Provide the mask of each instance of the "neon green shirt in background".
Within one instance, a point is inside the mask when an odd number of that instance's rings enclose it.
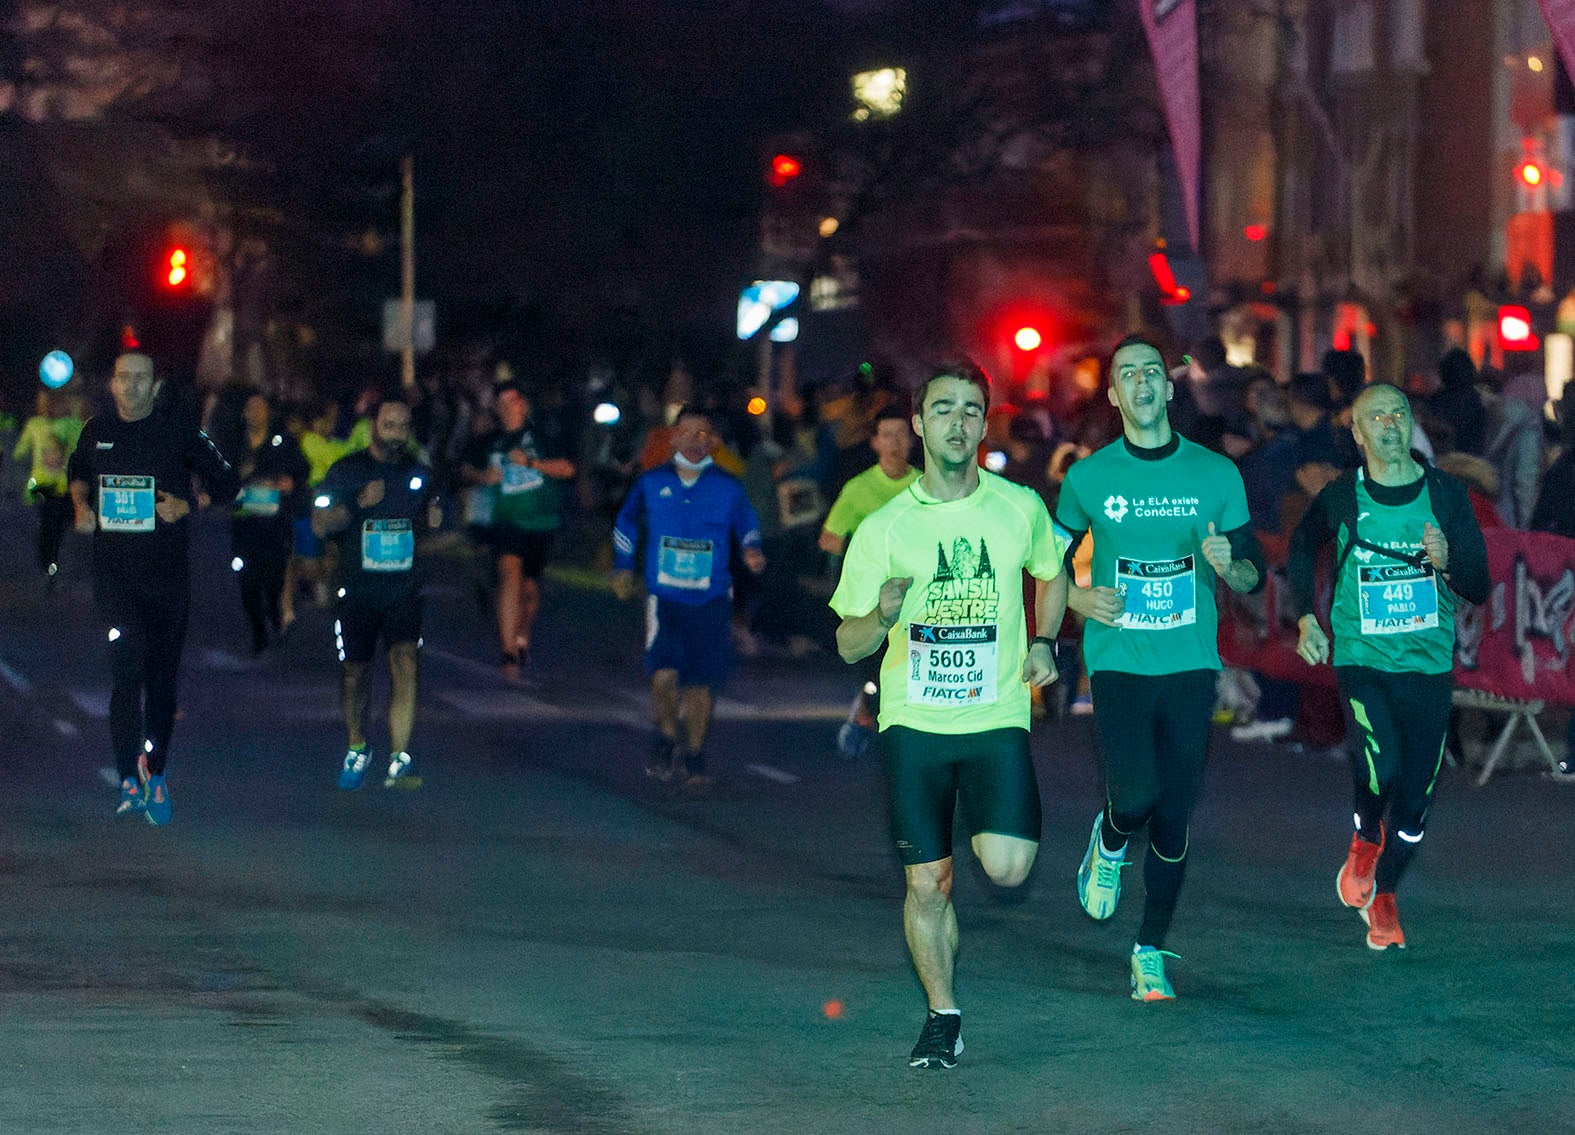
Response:
[[[845,539],[855,531],[864,520],[906,488],[919,476],[919,471],[911,467],[899,478],[888,477],[877,463],[851,478],[844,486],[829,511],[823,525],[825,530]]]
[[[1043,500],[1033,491],[981,470],[979,489],[962,500],[941,502],[927,495],[918,480],[868,517],[853,533],[831,606],[844,619],[866,615],[878,605],[881,586],[890,577],[913,577],[898,619],[888,635],[888,646],[880,675],[879,729],[900,725],[937,734],[952,735],[1030,725],[1030,692],[1021,676],[1027,652],[1022,571],[1046,581],[1061,573],[1064,545],[1054,532]]]
[[[1091,620],[1086,623],[1083,642],[1087,670],[1156,675],[1222,667],[1217,645],[1216,573],[1200,552],[1211,520],[1219,536],[1249,523],[1249,515],[1242,478],[1235,465],[1225,457],[1174,434],[1179,446],[1158,460],[1135,456],[1123,437],[1070,466],[1057,505],[1057,522],[1069,532],[1091,531],[1093,540],[1092,586],[1115,587],[1125,595],[1124,625],[1113,627]]]
[[[20,432],[12,456],[17,459],[30,456],[31,462],[29,489],[37,487],[63,495],[68,491],[66,465],[83,429],[83,421],[73,417],[34,416],[26,420]]]
[[[313,430],[306,430],[299,436],[298,443],[309,464],[309,485],[316,487],[326,477],[328,469],[341,457],[350,451],[350,442],[324,436]]]

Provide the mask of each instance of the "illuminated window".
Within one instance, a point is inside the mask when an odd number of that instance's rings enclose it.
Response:
[[[854,101],[858,104],[852,116],[857,120],[862,121],[872,118],[890,118],[901,110],[906,88],[906,71],[902,68],[883,68],[857,73],[852,77],[852,89]]]

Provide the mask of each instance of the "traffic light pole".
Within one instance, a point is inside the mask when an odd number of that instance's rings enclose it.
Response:
[[[414,310],[415,292],[413,155],[407,154],[401,160],[402,195],[401,200],[401,288],[400,309],[401,325],[406,330],[400,350],[401,362],[401,387],[408,391],[415,386],[415,353]]]

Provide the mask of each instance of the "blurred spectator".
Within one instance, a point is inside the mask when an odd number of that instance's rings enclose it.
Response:
[[[1506,526],[1495,505],[1500,493],[1500,482],[1497,473],[1487,460],[1461,451],[1441,453],[1435,465],[1438,469],[1454,476],[1465,484],[1470,504],[1479,528],[1485,531]]]
[[[1428,401],[1429,410],[1454,430],[1454,449],[1475,456],[1483,456],[1485,443],[1486,415],[1481,397],[1476,388],[1477,372],[1469,354],[1458,347],[1446,352],[1439,363],[1440,388]]]
[[[1507,382],[1501,392],[1492,392],[1485,396],[1486,440],[1484,455],[1493,466],[1500,480],[1498,511],[1507,526],[1523,530],[1528,526],[1536,500],[1543,455],[1541,410],[1545,400],[1545,388],[1541,374],[1534,370],[1518,374]],[[1531,352],[1530,367],[1540,362],[1540,352]]]
[[[1251,381],[1247,393],[1251,447],[1236,460],[1245,485],[1252,525],[1262,541],[1264,535],[1282,533],[1281,504],[1286,494],[1297,490],[1297,469],[1303,462],[1302,433],[1294,428],[1289,392],[1265,373]],[[1316,425],[1317,417],[1310,419]]]
[[[1560,419],[1560,434],[1561,448],[1558,456],[1545,472],[1529,526],[1531,530],[1551,533],[1569,538],[1575,538],[1575,403],[1568,396],[1561,402]]]
[[[1052,507],[1059,488],[1051,485],[1049,467],[1052,450],[1038,422],[1019,413],[1009,422],[1004,446],[1006,461],[999,473],[1007,479],[1033,489],[1044,499],[1048,508]]]
[[[1305,372],[1295,376],[1288,388],[1289,411],[1295,440],[1296,483],[1309,501],[1338,475],[1345,457],[1340,434],[1333,420],[1334,401],[1327,377],[1323,373]]]

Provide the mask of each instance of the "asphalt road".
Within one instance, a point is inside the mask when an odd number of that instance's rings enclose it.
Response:
[[[1446,772],[1425,844],[1401,890],[1406,953],[1373,954],[1333,886],[1349,829],[1346,771],[1333,760],[1217,738],[1193,832],[1190,872],[1170,942],[1176,1003],[1140,1006],[1127,998],[1126,957],[1139,913],[1131,895],[1108,925],[1087,920],[1071,883],[1101,791],[1090,722],[1076,718],[1034,729],[1046,820],[1039,863],[1024,889],[997,892],[959,850],[960,990],[968,1049],[955,1072],[916,1072],[905,1066],[924,1008],[900,935],[901,871],[887,844],[879,768],[838,758],[831,742],[852,687],[836,659],[769,656],[743,664],[721,708],[712,751],[728,778],[713,800],[691,801],[649,784],[640,773],[647,741],[637,610],[594,588],[552,583],[530,687],[508,689],[495,678],[490,634],[460,560],[443,559],[431,590],[416,743],[420,790],[342,792],[330,615],[309,609],[288,641],[251,661],[221,521],[203,521],[180,723],[169,770],[176,819],[165,830],[111,816],[105,656],[74,537],[61,587],[47,597],[30,571],[31,518],[8,503],[0,516],[0,767],[7,805],[0,838],[0,1132],[1129,1132],[1574,1131],[1575,886],[1570,869],[1574,787],[1522,772],[1474,788],[1465,772]]]

